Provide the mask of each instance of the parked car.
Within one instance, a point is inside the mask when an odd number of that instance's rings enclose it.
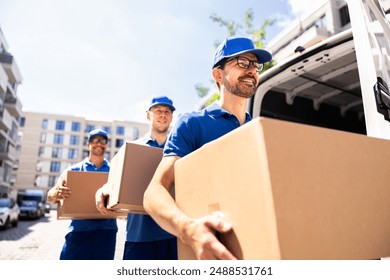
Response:
[[[1,229],[5,229],[12,225],[13,227],[17,227],[18,225],[20,210],[17,204],[14,199],[10,198],[0,198],[0,227]]]
[[[41,216],[44,216],[47,211],[45,203],[46,203],[46,192],[41,190],[28,189],[19,192],[18,195],[17,201],[19,205],[21,205],[23,201],[28,201],[32,200],[37,201],[38,205],[40,208],[39,212]]]
[[[47,202],[45,204],[45,213],[50,213],[51,208],[51,204]]]
[[[34,200],[25,200],[21,202],[20,209],[20,218],[33,219],[38,219],[43,216],[45,215],[44,210],[40,204],[40,203]]]

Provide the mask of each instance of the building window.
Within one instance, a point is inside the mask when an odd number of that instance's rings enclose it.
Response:
[[[40,141],[41,143],[45,143],[46,141],[46,133],[41,133],[40,137]]]
[[[136,127],[135,126],[132,130],[133,133],[132,138],[134,140],[139,138],[139,129]]]
[[[85,150],[84,150],[82,154],[82,158],[85,158],[89,156],[89,151]]]
[[[25,117],[21,117],[19,120],[19,125],[20,127],[24,127],[25,125]]]
[[[18,169],[19,165],[19,161],[17,158],[14,162],[13,169],[16,170]]]
[[[116,142],[115,147],[119,148],[124,144],[124,140],[122,139],[116,139]]]
[[[54,162],[51,162],[50,168],[50,172],[60,172],[60,162],[56,161],[52,161]]]
[[[62,148],[54,147],[52,151],[52,158],[61,158],[62,154]]]
[[[56,134],[54,135],[54,139],[53,143],[56,144],[63,144],[63,141],[64,135],[60,134]]]
[[[341,8],[340,8],[339,12],[341,25],[342,27],[350,23],[350,19],[349,14],[348,5],[346,5]]]
[[[120,126],[116,127],[116,135],[124,136],[122,135],[126,134],[123,132],[125,132],[125,128],[123,126]]]
[[[107,134],[111,134],[111,128],[109,127],[103,127],[103,129],[106,133],[107,131]]]
[[[21,142],[23,139],[23,134],[24,136],[23,131],[18,131],[17,134],[17,142]]]
[[[44,146],[40,146],[38,152],[38,156],[41,157],[43,156],[45,151],[45,147]]]
[[[10,183],[11,185],[15,185],[17,178],[16,174],[12,174],[10,178]]]
[[[20,146],[22,145],[16,145],[16,155],[20,155],[22,147]]]
[[[75,159],[77,158],[78,150],[76,149],[69,149],[68,152],[68,159]]]
[[[75,132],[76,132],[80,131],[81,127],[80,122],[72,122],[72,125],[71,130]]]
[[[79,145],[79,136],[75,135],[71,135],[70,140],[70,145]]]
[[[89,132],[88,133],[96,128],[95,127],[94,125],[86,125],[86,127],[85,132]]]
[[[56,123],[56,130],[61,130],[62,132],[65,128],[65,121],[59,120],[57,120]]]
[[[42,177],[40,175],[36,175],[35,177],[34,184],[35,187],[40,187],[41,185]]]
[[[47,129],[48,125],[48,119],[43,119],[42,122],[42,129]]]
[[[49,176],[48,181],[48,185],[49,187],[53,187],[55,184],[57,180],[56,181],[56,176]]]
[[[81,129],[81,124],[78,122],[72,122],[72,131],[80,131]]]
[[[36,170],[37,172],[41,172],[43,167],[43,162],[42,161],[38,161],[36,164]]]

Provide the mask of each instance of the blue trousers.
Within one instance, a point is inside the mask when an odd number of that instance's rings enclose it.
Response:
[[[104,230],[94,230],[88,231],[72,232],[68,233],[65,237],[65,242],[62,249],[60,256],[60,260],[113,260],[115,256],[116,236],[117,230],[106,229]]]
[[[169,239],[146,242],[126,242],[124,250],[123,260],[178,260],[177,249],[177,238],[171,238]]]

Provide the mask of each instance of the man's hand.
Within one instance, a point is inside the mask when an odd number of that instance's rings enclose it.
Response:
[[[192,219],[181,224],[181,238],[183,242],[191,246],[196,255],[197,259],[206,260],[234,260],[236,259],[226,247],[216,238],[215,234],[216,232],[225,233],[233,229],[231,225],[223,219],[223,214],[219,212],[216,212],[210,215],[197,219]]]
[[[110,189],[108,185],[106,184],[104,185],[96,191],[95,198],[96,207],[99,212],[104,215],[106,215],[115,212],[114,210],[107,209],[106,206],[106,202],[105,204],[106,199],[109,195],[109,191]]]
[[[66,179],[62,180],[61,185],[57,186],[56,189],[55,196],[57,200],[63,200],[67,198],[71,195],[71,189],[67,187],[66,186]]]

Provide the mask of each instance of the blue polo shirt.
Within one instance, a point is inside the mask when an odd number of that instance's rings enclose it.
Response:
[[[126,233],[126,242],[145,242],[161,240],[169,239],[175,237],[161,228],[149,215],[137,214],[133,214],[129,213],[127,218]],[[160,148],[164,148],[164,144],[160,146],[155,139],[151,138],[149,132],[145,136],[133,142],[134,143]]]
[[[76,232],[93,230],[102,229],[113,229],[118,230],[116,219],[83,219],[81,220],[72,220],[69,227],[69,232]],[[61,181],[66,172],[70,170],[73,171],[99,172],[109,172],[110,166],[108,162],[105,159],[103,163],[99,168],[95,166],[92,162],[91,163],[87,157],[86,159],[66,169],[61,175],[59,180]]]
[[[204,109],[199,111],[184,114],[177,122],[170,134],[164,148],[164,156],[176,156],[183,157],[203,146],[205,144],[214,140],[241,126],[236,116],[221,108],[217,103],[213,103]],[[249,113],[246,113],[246,117],[245,124],[251,120]]]

